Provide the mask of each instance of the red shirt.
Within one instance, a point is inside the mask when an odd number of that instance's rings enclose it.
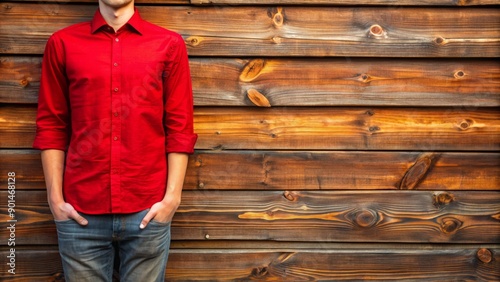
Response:
[[[136,10],[132,18],[117,33],[107,24],[98,10],[92,21],[73,25],[54,33],[48,41],[43,58],[35,140],[33,147],[39,149],[57,149],[66,151],[66,158],[63,185],[64,200],[73,205],[77,211],[90,214],[127,213],[140,211],[163,199],[166,187],[167,171],[166,154],[171,152],[192,153],[197,137],[193,130],[193,100],[187,52],[182,37],[176,33],[144,21]]]

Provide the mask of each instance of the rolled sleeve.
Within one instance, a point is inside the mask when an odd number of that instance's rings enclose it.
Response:
[[[49,38],[46,46],[42,63],[42,70],[40,86],[36,124],[36,133],[33,147],[40,150],[49,149],[53,149],[66,150],[69,142],[70,125],[69,121],[70,117],[68,101],[68,83],[64,69],[64,55],[62,43],[54,35]]]
[[[194,152],[194,148],[198,135],[194,133],[193,120],[193,99],[192,88],[187,51],[183,40],[181,36],[177,35],[176,39],[172,42],[170,63],[166,68],[164,74],[164,88],[166,100],[164,107],[164,123],[166,136],[165,143],[165,149],[166,153],[186,153],[190,154]]]

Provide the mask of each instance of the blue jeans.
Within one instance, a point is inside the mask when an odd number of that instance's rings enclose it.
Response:
[[[145,210],[140,212],[131,214],[97,215],[82,214],[88,221],[88,226],[81,226],[73,220],[56,221],[60,254],[62,259],[65,278],[67,282],[82,281],[90,281],[94,282],[105,281],[112,281],[115,253],[119,256],[119,272],[121,281],[147,282],[164,281],[165,272],[170,244],[170,223],[162,223],[152,220],[142,231],[139,227],[141,221],[149,210]]]

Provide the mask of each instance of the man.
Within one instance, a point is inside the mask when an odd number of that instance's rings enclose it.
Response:
[[[193,102],[186,48],[180,35],[142,20],[134,5],[134,0],[99,0],[99,7],[91,21],[73,25],[54,33],[49,40],[44,53],[34,148],[40,149],[50,209],[56,222],[61,257],[66,281],[111,281],[116,252],[122,281],[163,281],[170,241],[170,222],[179,205],[189,155],[193,152],[197,136],[193,131]]]

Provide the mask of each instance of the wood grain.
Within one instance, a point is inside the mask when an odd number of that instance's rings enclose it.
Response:
[[[182,34],[188,47],[195,96],[195,129],[200,136],[194,155],[190,156],[182,202],[172,224],[173,242],[165,281],[441,281],[496,281],[500,275],[500,94],[500,7],[495,0],[372,0],[135,0],[143,18]],[[91,18],[97,8],[96,0],[17,0],[0,3],[0,183],[7,183],[7,172],[16,172],[16,276],[8,275],[6,263],[0,267],[0,281],[63,281],[55,228],[48,205],[39,152],[30,148],[34,134],[41,56],[46,40],[54,31]],[[4,230],[8,218],[6,185],[0,185],[0,218]],[[10,253],[5,239],[0,242],[0,256],[5,258]]]
[[[422,150],[426,151],[445,150],[498,150],[500,146],[499,134],[500,130],[500,112],[496,109],[438,108],[327,108],[295,108],[291,107],[266,109],[260,108],[247,109],[227,108],[198,108],[195,113],[195,131],[200,135],[196,147],[200,149],[213,149],[217,150],[234,149],[267,149],[352,150]]]
[[[428,153],[416,152],[374,152],[340,151],[331,152],[303,151],[284,152],[274,151],[233,151],[223,152],[198,151],[191,157],[185,184],[186,189],[196,188],[206,190],[218,189],[259,190],[289,189],[296,190],[341,190],[345,189],[368,190],[405,189],[428,190],[436,189],[449,190],[498,190],[500,186],[500,155],[484,153],[451,153],[445,152],[432,154],[433,159],[423,173],[410,175],[418,161]],[[414,186],[403,185],[412,181],[416,182]],[[403,179],[409,180],[403,183]]]
[[[319,242],[347,242],[452,243],[495,243],[500,237],[500,192],[432,191],[293,191],[184,191],[181,204],[174,217],[172,224],[172,240],[244,240]],[[16,192],[16,244],[23,245],[56,244],[55,226],[48,206],[44,203],[45,191],[21,191]],[[2,203],[0,218],[3,223],[10,219],[6,209],[6,203]],[[7,191],[0,191],[0,196],[7,199]]]
[[[362,108],[333,107],[311,108],[297,107],[259,108],[200,107],[195,109],[195,130],[199,137],[195,149],[212,149],[216,150],[237,149],[270,149],[277,150],[288,149],[311,150],[411,150],[434,151],[438,150],[477,151],[495,151],[500,149],[500,111],[496,108],[384,108],[380,107]],[[0,148],[31,148],[35,132],[36,106],[0,106]]]
[[[252,60],[227,58],[199,58],[195,57],[190,60],[191,73],[193,84],[195,106],[252,106],[256,105],[247,97],[251,91],[259,91],[272,106],[402,106],[424,106],[428,107],[445,106],[484,107],[500,106],[500,63],[489,60],[458,60],[361,59],[275,59],[257,58]],[[41,63],[41,57],[11,56],[0,57],[0,103],[37,103]]]
[[[274,4],[287,5],[341,5],[359,6],[368,5],[378,5],[401,6],[414,6],[415,2],[410,0],[398,1],[397,2],[389,0],[373,0],[369,1],[365,0],[135,0],[135,3],[140,4],[191,4],[195,5],[206,4],[214,4],[219,5],[223,4],[230,5],[246,5],[250,4],[255,5],[270,5]],[[469,6],[492,5],[498,5],[498,1],[493,0],[421,0],[418,3],[419,6]],[[58,4],[79,3],[95,3],[95,0],[45,0],[42,2],[50,3],[54,2]],[[31,0],[13,0],[12,2],[34,2]]]
[[[133,0],[137,4],[155,4],[176,5],[186,5],[190,4],[190,0]],[[39,2],[40,4],[51,3],[61,5],[65,5],[73,3],[79,4],[80,3],[88,3],[93,4],[97,7],[97,2],[94,0],[44,0],[43,2]],[[487,5],[488,0],[474,0],[475,4],[471,3],[473,5]],[[30,3],[34,2],[31,0],[14,0],[8,2]],[[448,1],[446,0],[436,0],[439,1]],[[437,1],[435,0],[429,0],[432,1]]]
[[[274,4],[287,5],[347,5],[351,6],[372,5],[405,6],[412,6],[416,5],[421,6],[465,6],[488,5],[498,5],[498,2],[494,0],[430,0],[420,0],[417,2],[410,0],[401,0],[397,1],[389,0],[374,0],[370,1],[362,0],[190,0],[192,5],[211,4],[215,4],[220,5],[224,4],[231,5],[270,5]]]
[[[266,281],[300,281],[333,280],[337,281],[350,280],[393,280],[395,270],[401,279],[420,281],[445,281],[450,280],[493,281],[500,273],[499,257],[500,249],[496,247],[482,248],[492,253],[492,262],[482,263],[477,257],[478,247],[456,246],[437,247],[432,245],[425,248],[414,247],[388,246],[382,245],[362,250],[345,248],[324,249],[319,244],[315,249],[306,250],[299,248],[282,248],[273,250],[241,249],[203,249],[195,250],[171,249],[165,281],[214,281],[214,276],[219,281],[247,281],[251,280]],[[19,248],[15,251],[21,259],[16,263],[19,271],[14,277],[7,274],[7,265],[2,263],[0,277],[3,281],[29,282],[36,281],[63,281],[61,262],[56,248],[49,246],[36,249]],[[6,257],[8,252],[1,250],[0,255]]]
[[[415,152],[376,152],[336,151],[332,152],[310,151],[273,152],[265,151],[208,151],[198,150],[190,158],[184,188],[186,190],[305,190],[400,190],[500,190],[500,153],[459,153],[441,152],[437,153]],[[4,184],[7,180],[7,173],[12,171],[16,173],[16,189],[44,189],[45,187],[39,152],[35,150],[0,150],[0,181]],[[429,159],[428,167],[420,167],[424,159]]]
[[[237,7],[224,5],[207,7],[181,6],[143,6],[139,8],[144,18],[154,23],[184,35],[190,56],[265,56],[355,57],[500,57],[500,19],[497,8],[444,8],[400,7],[396,9],[389,7],[366,7],[362,9],[354,7],[264,7],[247,6]],[[95,6],[70,4],[66,5],[5,3],[0,6],[0,54],[41,54],[46,40],[54,32],[73,23],[89,20],[96,10]]]
[[[224,254],[210,250],[194,251],[190,253],[174,250],[171,255],[167,269],[167,281],[186,281],[194,278],[198,281],[207,281],[217,277],[217,281],[331,281],[356,280],[360,281],[379,280],[388,281],[394,279],[395,271],[399,280],[445,281],[450,279],[484,281],[494,280],[498,272],[498,261],[487,264],[477,263],[475,256],[476,250],[472,249],[456,250],[448,249],[440,250],[432,249],[428,250],[416,249],[407,250],[393,249],[342,250],[335,249],[308,250],[270,250],[266,251],[238,250]],[[493,249],[495,258],[498,257],[497,249]]]

